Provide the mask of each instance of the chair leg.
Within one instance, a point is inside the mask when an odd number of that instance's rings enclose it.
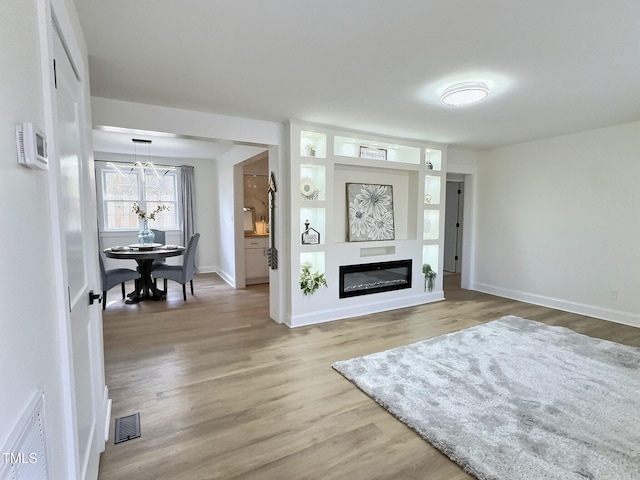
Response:
[[[191,280],[190,283],[191,292],[192,296],[194,295],[193,280]]]
[[[163,285],[165,293],[166,295],[167,291],[167,280],[165,277],[163,280]]]
[[[103,310],[107,309],[106,308],[107,298],[107,291],[104,291],[103,289]]]
[[[185,302],[187,298],[186,296],[186,283],[182,285],[183,295],[183,299]]]
[[[122,299],[125,299],[126,294],[125,289],[125,282],[122,282],[121,286],[122,294]]]

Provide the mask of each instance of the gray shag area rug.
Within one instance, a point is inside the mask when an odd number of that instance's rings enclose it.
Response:
[[[513,316],[507,316],[489,323],[394,349],[335,363],[332,367],[467,471],[479,479],[515,480],[520,479],[586,479],[619,480],[640,479],[640,349],[585,336],[562,327],[555,327]]]

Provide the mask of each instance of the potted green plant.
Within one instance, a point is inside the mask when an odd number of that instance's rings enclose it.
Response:
[[[305,296],[311,295],[321,286],[327,287],[327,283],[324,274],[320,274],[319,272],[311,272],[312,264],[308,262],[304,262],[301,266],[300,287],[303,292]]]
[[[315,156],[316,154],[316,146],[313,144],[309,143],[305,145],[305,147],[308,156]]]
[[[425,290],[432,291],[435,285],[436,272],[432,270],[430,264],[425,263],[422,267],[422,272],[425,278]]]

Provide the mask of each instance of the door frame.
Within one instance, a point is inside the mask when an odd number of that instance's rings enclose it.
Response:
[[[89,77],[87,59],[76,33],[75,24],[63,0],[37,0],[43,86],[43,108],[45,129],[50,155],[55,155],[59,151],[56,137],[57,127],[57,103],[53,62],[54,56],[54,35],[59,34],[69,58],[80,80],[81,89],[79,113],[82,127],[80,134],[82,168],[89,172],[83,179],[88,197],[88,215],[97,218],[97,208],[95,200],[95,184],[91,130],[90,98],[88,81]],[[78,442],[76,427],[75,386],[71,332],[70,302],[66,274],[66,259],[62,231],[60,227],[61,208],[58,190],[62,182],[55,167],[48,170],[50,223],[55,299],[55,310],[52,314],[58,327],[57,343],[59,351],[62,397],[58,399],[52,398],[49,402],[60,401],[64,417],[56,422],[63,429],[59,434],[53,430],[46,440],[51,444],[53,435],[60,437],[55,441],[64,444],[64,463],[68,479],[97,478],[97,466],[80,465]],[[89,309],[90,321],[99,332],[90,347],[97,349],[97,365],[92,370],[96,428],[93,437],[100,451],[104,451],[110,420],[110,402],[105,382],[102,328],[102,310],[98,307]],[[87,257],[87,281],[97,291],[101,291],[97,255]],[[87,236],[84,244],[98,246],[97,228],[82,233]]]
[[[455,174],[455,181],[462,181],[464,185],[463,212],[462,251],[461,276],[461,288],[472,290],[475,283],[475,253],[476,223],[477,171],[477,167],[469,165],[449,163],[447,166],[447,174]]]
[[[445,220],[444,253],[443,272],[453,272],[446,269],[448,259],[446,254],[453,249],[454,257],[454,268],[453,273],[461,273],[462,269],[462,255],[464,224],[464,199],[465,177],[457,174],[448,173],[445,182]],[[450,187],[456,187],[455,208],[455,212],[452,211],[454,203],[450,197]],[[454,235],[447,234],[448,230],[448,226],[451,221],[455,221],[456,225]],[[452,213],[455,213],[455,219],[451,218]],[[460,195],[463,201],[460,202]],[[451,236],[455,237],[452,240]]]

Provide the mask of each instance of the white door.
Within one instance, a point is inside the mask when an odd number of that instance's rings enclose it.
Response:
[[[56,81],[56,156],[59,162],[53,164],[53,168],[58,168],[59,220],[64,261],[63,266],[68,286],[70,355],[68,397],[72,414],[75,446],[72,463],[69,467],[75,479],[97,479],[100,452],[104,449],[104,368],[101,322],[101,310],[97,303],[89,306],[89,290],[94,289],[100,291],[96,269],[98,251],[92,181],[88,171],[88,163],[83,157],[83,125],[82,82],[78,77],[67,54],[58,32],[54,36],[55,75]]]

